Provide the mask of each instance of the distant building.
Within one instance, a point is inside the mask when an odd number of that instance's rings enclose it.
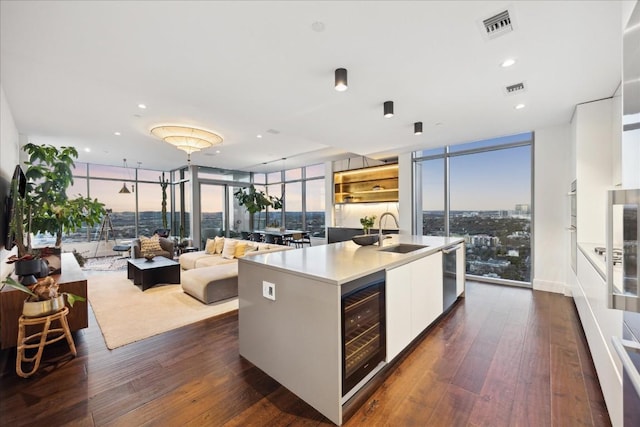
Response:
[[[530,205],[528,204],[516,204],[515,207],[515,215],[530,215]]]
[[[468,243],[475,246],[482,246],[495,247],[499,245],[500,241],[498,237],[491,236],[487,235],[474,235],[469,237]]]

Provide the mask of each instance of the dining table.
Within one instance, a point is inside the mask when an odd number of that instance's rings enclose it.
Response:
[[[268,243],[269,237],[266,236],[272,236],[273,240],[272,242],[283,245],[287,245],[289,240],[296,234],[300,234],[304,236],[308,232],[301,230],[292,230],[288,229],[280,230],[268,230],[261,229],[257,230],[253,230],[252,233],[260,235],[262,241],[267,241]]]

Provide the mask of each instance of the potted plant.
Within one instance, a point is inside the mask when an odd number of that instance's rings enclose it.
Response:
[[[59,257],[63,233],[74,231],[83,225],[92,226],[99,224],[105,213],[104,205],[97,200],[79,195],[73,199],[68,197],[67,190],[73,182],[74,159],[78,157],[77,149],[70,147],[57,148],[49,145],[37,145],[29,143],[22,148],[28,155],[25,174],[27,180],[25,197],[19,199],[11,221],[11,229],[15,234],[15,242],[18,247],[18,254],[21,258],[29,252],[33,252],[30,239],[24,240],[25,234],[47,233],[56,237],[55,250],[47,250],[41,256]]]
[[[360,222],[363,228],[364,235],[369,234],[370,227],[371,229],[374,225],[376,217],[375,215],[374,215],[370,217],[366,216],[362,218],[360,218]]]
[[[237,199],[240,206],[245,206],[250,215],[250,222],[253,223],[253,215],[261,212],[267,208],[272,207],[277,210],[282,208],[282,199],[274,196],[268,196],[262,190],[257,190],[252,183],[248,188],[244,187],[237,190],[234,194],[235,198]],[[260,228],[260,216],[258,219],[258,228]]]
[[[57,282],[49,276],[38,282],[30,288],[16,281],[8,275],[2,283],[9,286],[26,293],[28,296],[24,303],[23,310],[23,315],[30,317],[35,317],[44,316],[55,312],[63,308],[66,300],[72,308],[76,301],[85,301],[85,298],[71,293],[64,292],[60,293]]]

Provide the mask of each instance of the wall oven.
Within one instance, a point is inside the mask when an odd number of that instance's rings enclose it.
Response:
[[[384,271],[368,276],[343,286],[342,309],[342,397],[350,391],[383,361],[386,356],[385,299],[385,277]]]

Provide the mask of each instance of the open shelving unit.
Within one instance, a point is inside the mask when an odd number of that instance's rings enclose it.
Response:
[[[334,173],[334,200],[336,204],[351,203],[386,202],[398,202],[398,164],[387,165],[344,171]]]

